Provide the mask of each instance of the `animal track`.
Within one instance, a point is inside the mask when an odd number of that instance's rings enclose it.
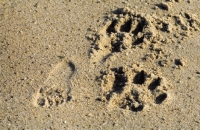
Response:
[[[194,15],[186,12],[175,15],[168,14],[163,19],[155,15],[141,14],[134,13],[133,11],[126,7],[116,13],[111,15],[108,19],[104,26],[98,31],[92,39],[93,39],[92,47],[90,55],[93,62],[102,61],[115,54],[115,53],[119,53],[123,51],[136,48],[136,46],[142,47],[147,46],[147,48],[151,48],[153,46],[157,43],[167,43],[174,42],[171,37],[182,38],[186,37],[194,30],[200,30],[200,23]],[[151,50],[156,52],[158,50],[152,49]],[[155,53],[156,56],[160,54]],[[179,33],[173,33],[177,31]]]
[[[109,65],[111,64],[110,61],[116,61],[116,59],[121,57],[124,60],[129,60],[133,52],[139,52],[136,56],[149,62],[155,62],[152,60],[157,60],[156,63],[161,66],[164,67],[169,65],[171,60],[166,58],[168,58],[170,54],[168,48],[170,43],[174,43],[186,40],[189,35],[194,31],[198,31],[200,28],[200,23],[196,16],[193,14],[185,12],[182,12],[177,15],[171,14],[170,10],[165,15],[161,17],[154,14],[148,15],[150,14],[135,13],[131,10],[126,7],[119,10],[109,16],[105,24],[99,31],[93,31],[96,33],[93,35],[86,35],[89,39],[93,41],[91,49],[90,57],[93,64],[97,62],[103,63],[109,58],[113,56],[113,59],[108,60]],[[112,68],[105,72],[102,76],[101,80],[102,96],[100,100],[104,101],[108,103],[108,107],[117,107],[137,112],[137,111],[141,111],[149,105],[150,106],[158,104],[163,104],[167,100],[169,96],[167,92],[171,85],[166,82],[165,78],[158,76],[152,74],[146,70],[135,65],[131,67],[126,67]],[[167,4],[162,4],[157,6],[168,11],[171,7]],[[181,61],[175,60],[175,64],[179,66],[183,66],[185,62]],[[140,57],[142,52],[144,57]],[[146,49],[141,51],[140,49]],[[155,72],[157,69],[155,67]],[[131,50],[136,49],[133,51]]]
[[[170,86],[165,80],[165,78],[151,74],[147,73],[147,72],[136,65],[131,66],[133,67],[125,67],[113,68],[104,73],[102,77],[101,83],[102,91],[103,91],[102,100],[108,102],[108,106],[111,107],[116,107],[116,106],[120,108],[130,110],[135,112],[142,111],[145,107],[145,105],[160,104],[164,103],[165,101],[168,97],[167,91],[170,87]]]
[[[70,85],[69,79],[72,77],[75,70],[75,66],[72,62],[64,60],[63,60],[53,67],[49,74],[49,75],[42,86],[34,95],[33,98],[33,104],[36,106],[42,107],[46,107],[59,106],[66,103],[66,102],[70,101],[72,97],[71,97],[70,93],[71,89],[69,85]]]
[[[97,35],[95,43],[92,50],[92,56],[95,59],[101,60],[105,57],[109,55],[109,54],[122,52],[124,50],[133,48],[138,45],[143,43],[145,41],[151,41],[154,39],[159,38],[159,36],[156,31],[156,28],[150,24],[149,19],[139,14],[130,13],[130,12],[131,11],[126,8],[119,14],[114,14],[111,20],[108,20],[104,27],[101,29]]]

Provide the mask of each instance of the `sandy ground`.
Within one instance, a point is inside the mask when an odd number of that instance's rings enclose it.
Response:
[[[30,129],[34,130],[39,129],[51,130],[72,129],[118,129],[122,130],[135,129],[200,129],[200,125],[200,55],[200,45],[199,41],[200,27],[200,0],[147,0],[50,0],[38,1],[34,0],[28,1],[14,0],[16,1],[0,0],[0,129]]]

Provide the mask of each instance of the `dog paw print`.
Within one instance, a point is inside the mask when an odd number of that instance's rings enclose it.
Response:
[[[94,30],[90,31],[95,35],[87,35],[88,39],[92,40],[92,46],[90,50],[90,58],[92,63],[105,62],[109,58],[116,56],[125,51],[127,52],[132,52],[132,48],[138,50],[139,48],[144,49],[148,52],[149,51],[155,55],[156,59],[158,59],[167,53],[164,49],[167,45],[171,43],[175,43],[187,40],[190,35],[195,31],[200,31],[200,22],[197,15],[190,13],[186,12],[182,12],[178,14],[172,14],[169,12],[164,16],[162,18],[155,13],[150,15],[141,13],[135,13],[127,7],[116,11],[108,16],[105,23],[98,31]],[[156,46],[161,46],[157,49]]]
[[[70,101],[72,97],[70,93],[71,92],[70,81],[70,80],[73,76],[75,70],[76,70],[75,66],[72,61],[63,60],[55,65],[50,71],[47,77],[47,78],[41,86],[33,96],[33,104],[38,107],[47,107],[60,106]]]
[[[104,58],[108,55],[109,55],[121,52],[128,49],[134,48],[143,44],[144,43],[149,43],[152,41],[156,41],[156,39],[159,39],[159,34],[153,24],[151,24],[152,18],[148,15],[138,14],[134,13],[128,8],[124,8],[121,12],[112,15],[112,16],[105,24],[102,28],[96,35],[96,39],[91,50],[92,50],[91,56],[94,59],[102,60]]]
[[[155,105],[162,104],[167,100],[168,96],[167,91],[170,87],[170,85],[166,82],[165,78],[151,74],[148,74],[144,69],[132,67],[121,67],[117,68],[112,68],[103,74],[101,82],[102,92],[103,90],[102,101],[108,102],[108,107],[118,107],[124,109],[130,110],[134,112],[142,111],[145,107],[146,105],[150,105],[154,104]]]

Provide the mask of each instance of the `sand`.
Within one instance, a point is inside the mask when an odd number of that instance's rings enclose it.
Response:
[[[114,129],[126,130],[133,129],[200,129],[200,79],[200,45],[199,41],[200,27],[200,2],[197,0],[148,0],[124,0],[120,1],[112,0],[64,0],[24,1],[16,0],[14,1],[0,0],[0,37],[0,129],[25,129],[31,130],[38,129],[51,130],[70,129],[105,129],[107,130]]]

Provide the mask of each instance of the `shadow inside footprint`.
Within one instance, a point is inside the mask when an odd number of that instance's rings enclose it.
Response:
[[[157,79],[154,79],[148,87],[149,90],[153,91],[154,90],[159,86],[160,86],[161,80],[162,79],[158,77]]]
[[[122,25],[120,29],[121,32],[130,32],[132,23],[132,20],[130,19]]]
[[[145,82],[146,78],[146,71],[145,73],[143,69],[140,73],[136,74],[136,75],[133,80],[134,83],[137,84],[143,84]]]
[[[114,43],[112,43],[112,52],[121,52],[122,41],[121,43],[121,41],[117,41]]]
[[[123,67],[118,67],[120,68],[115,68],[111,70],[115,72],[115,78],[113,87],[113,91],[116,92],[120,93],[123,89],[127,81],[127,77],[125,76],[125,72],[123,71]]]
[[[146,25],[146,23],[144,19],[143,19],[140,21],[139,22],[136,27],[132,33],[133,33],[136,37],[138,33],[143,31],[143,30]]]
[[[162,3],[154,5],[163,10],[169,10],[169,6],[168,5],[164,3]]]
[[[167,98],[167,94],[165,93],[162,94],[157,97],[156,96],[155,102],[156,104],[160,104]]]
[[[137,45],[143,43],[144,39],[144,35],[143,37],[139,38],[133,42],[133,45]]]
[[[106,31],[109,35],[111,32],[116,32],[115,29],[115,25],[117,24],[117,20],[116,20],[112,21],[112,22],[108,27]]]
[[[183,66],[183,63],[181,59],[175,59],[174,64],[175,62],[175,65],[179,66]]]
[[[45,104],[45,99],[43,98],[38,98],[37,103],[40,107],[43,107]]]
[[[73,62],[69,61],[68,64],[71,69],[71,73],[69,77],[70,79],[72,77],[76,69],[75,66]]]
[[[106,60],[110,58],[112,55],[112,53],[107,55],[102,59],[102,62],[106,62]]]
[[[144,105],[140,105],[137,107],[131,107],[131,111],[138,112],[138,111],[142,111],[144,107]]]
[[[70,61],[69,63],[68,61],[68,64],[71,69],[71,71],[75,71],[75,67],[74,63]]]

